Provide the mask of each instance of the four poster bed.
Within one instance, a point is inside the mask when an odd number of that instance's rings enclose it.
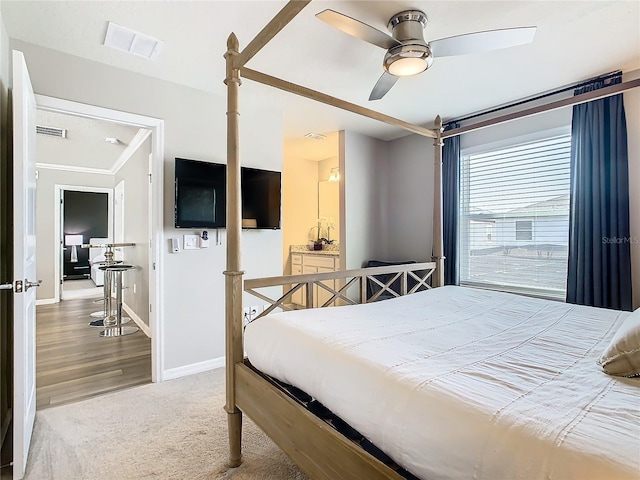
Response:
[[[231,467],[241,464],[242,413],[247,414],[311,479],[522,478],[637,478],[640,474],[640,416],[637,403],[640,380],[615,378],[602,373],[593,363],[622,326],[633,320],[628,313],[565,304],[495,292],[444,286],[442,224],[441,155],[442,138],[470,130],[466,127],[443,134],[439,116],[432,131],[249,69],[243,66],[309,2],[289,2],[241,53],[233,33],[227,43],[228,128],[226,318],[226,410],[228,417]],[[434,139],[435,165],[432,262],[305,275],[243,280],[240,262],[241,209],[237,103],[240,76],[391,124]],[[243,288],[272,305],[243,330]],[[314,287],[328,291],[331,298],[321,306],[335,306],[289,312],[290,295],[302,289],[308,306],[314,304]],[[291,285],[280,298],[273,300],[258,289]],[[611,87],[573,98],[574,103],[612,94]],[[396,286],[392,299],[375,303],[379,296]],[[373,294],[367,292],[367,283],[377,285]],[[509,121],[514,115],[493,122]]]

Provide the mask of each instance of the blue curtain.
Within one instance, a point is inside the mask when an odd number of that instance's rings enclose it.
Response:
[[[458,253],[458,229],[459,207],[459,189],[460,137],[455,136],[444,139],[443,155],[443,236],[445,263],[444,273],[445,285],[459,285]],[[460,127],[458,123],[453,123],[446,126],[445,131]]]
[[[567,302],[598,307],[627,310],[632,310],[629,208],[629,189],[626,121],[622,94],[573,106],[571,157],[571,181],[567,293]],[[576,95],[621,82],[621,75],[606,80],[599,80],[575,91]]]

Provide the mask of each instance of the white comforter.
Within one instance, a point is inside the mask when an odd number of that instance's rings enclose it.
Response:
[[[268,315],[246,326],[245,349],[252,364],[261,371],[306,391],[350,424],[409,471],[424,479],[483,479],[606,480],[640,478],[640,380],[610,377],[594,363],[627,314],[622,312],[578,306],[501,293],[457,287],[445,287],[373,304],[299,311]]]

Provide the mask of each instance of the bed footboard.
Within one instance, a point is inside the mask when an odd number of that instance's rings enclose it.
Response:
[[[294,309],[291,305],[293,295],[300,290],[304,291],[305,304],[306,308],[311,308],[314,304],[314,286],[329,292],[330,297],[319,307],[339,305],[350,305],[373,302],[377,300],[385,293],[396,297],[432,288],[428,281],[436,270],[436,262],[394,265],[314,274],[272,277],[245,280],[244,285],[245,291],[259,298],[270,305],[255,318],[259,318],[272,312],[278,308],[286,311]],[[280,286],[284,287],[284,292],[279,298],[273,299],[257,290],[268,287]],[[371,296],[367,294],[367,283],[373,284],[377,289]],[[335,289],[325,283],[334,281]],[[399,292],[391,287],[399,283]]]

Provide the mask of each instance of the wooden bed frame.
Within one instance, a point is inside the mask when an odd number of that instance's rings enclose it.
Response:
[[[359,302],[373,301],[383,292],[387,292],[394,281],[401,279],[401,294],[413,293],[416,288],[408,289],[408,278],[418,282],[416,287],[430,287],[425,283],[430,277],[433,288],[444,285],[444,268],[442,218],[442,139],[512,120],[609,96],[640,86],[640,79],[626,82],[455,129],[443,133],[441,117],[436,117],[433,130],[409,123],[245,67],[246,63],[301,11],[312,0],[291,0],[240,53],[237,37],[232,33],[227,40],[225,84],[228,92],[227,120],[227,268],[224,273],[226,293],[226,411],[228,415],[230,467],[238,467],[242,462],[241,448],[242,414],[247,414],[311,479],[334,480],[338,479],[351,480],[402,479],[401,475],[359,447],[304,408],[279,388],[249,367],[244,361],[243,336],[243,272],[241,268],[241,205],[238,92],[242,77],[389,124],[434,139],[435,158],[434,165],[433,251],[432,262],[305,275],[287,276],[248,280],[244,284],[246,290],[269,303],[270,307],[259,316],[265,315],[277,308],[291,309],[287,301],[294,292],[305,287],[306,305],[313,305],[313,284],[328,291],[332,296],[322,307],[336,303],[359,303],[346,291],[355,285],[359,285]],[[281,297],[274,300],[255,289],[281,285],[292,285]],[[377,283],[381,289],[374,298],[366,299],[366,281]],[[379,282],[373,275],[395,273],[389,282]],[[330,288],[322,281],[336,280],[341,287]],[[417,270],[425,271],[424,276],[411,273]]]

